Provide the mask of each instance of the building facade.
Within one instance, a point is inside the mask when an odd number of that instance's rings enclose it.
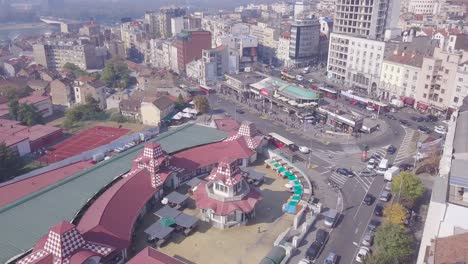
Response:
[[[147,29],[147,32],[150,37],[155,38],[159,36],[160,36],[159,14],[159,12],[153,11],[152,11],[148,11],[147,13],[146,11],[144,18]]]
[[[278,43],[279,35],[279,29],[268,26],[268,24],[264,23],[257,23],[257,25],[250,25],[250,35],[255,36],[258,42],[258,55],[259,59],[266,63],[272,64],[275,57],[275,51],[277,47]]]
[[[159,31],[162,38],[168,38],[174,35],[172,32],[171,27],[171,20],[172,18],[181,17],[186,15],[186,10],[185,8],[175,7],[162,7],[164,8],[160,8],[159,20],[159,24],[160,28]]]
[[[317,60],[319,53],[320,25],[317,19],[309,19],[307,20],[296,20],[292,23],[291,28],[291,34],[289,52],[289,57],[293,62],[297,66],[306,66],[311,63]]]
[[[190,62],[201,58],[203,49],[211,49],[211,32],[199,30],[194,30],[192,31],[185,31],[177,35],[177,39],[175,41],[174,46],[177,50],[177,67],[180,72],[184,72],[186,65]]]
[[[239,70],[242,71],[247,67],[250,67],[253,63],[257,61],[258,57],[257,54],[258,42],[256,37],[248,35],[239,35],[229,34],[218,37],[216,42],[218,46],[222,45],[228,47],[233,50],[238,54],[239,66]]]
[[[98,80],[84,78],[79,79],[74,82],[74,87],[75,103],[82,104],[86,103],[86,96],[90,95],[99,102],[99,107],[102,109],[106,109],[106,87],[104,83]]]

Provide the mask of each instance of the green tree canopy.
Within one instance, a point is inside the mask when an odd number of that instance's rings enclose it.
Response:
[[[95,98],[88,94],[85,98],[85,104],[76,105],[68,109],[65,114],[65,120],[63,124],[64,126],[69,128],[72,127],[75,122],[90,120],[102,119],[105,114],[99,107],[99,101],[95,99]]]
[[[197,96],[193,99],[195,107],[199,112],[204,113],[208,113],[210,107],[208,99],[204,96]]]
[[[19,169],[21,168],[22,162],[19,156],[8,147],[6,145],[4,142],[0,142],[0,182],[2,182],[8,180],[14,176],[18,174]]]
[[[177,99],[175,103],[175,108],[180,111],[181,109],[182,111],[185,105],[185,101],[182,95],[180,94],[179,94]]]
[[[12,119],[17,120],[18,120],[18,115],[20,107],[18,99],[16,95],[10,95],[8,99],[8,104],[9,114]]]
[[[403,224],[408,215],[408,212],[406,208],[404,208],[401,204],[395,203],[396,204],[391,204],[385,207],[384,210],[384,214],[386,222],[394,224],[404,225]]]
[[[379,263],[383,264],[406,263],[406,262],[413,252],[413,239],[406,228],[400,225],[396,224],[389,223],[385,223],[377,229],[375,240],[376,244],[376,252],[378,256],[380,262]]]
[[[88,73],[76,65],[72,63],[68,62],[63,66],[63,68],[71,71],[75,77],[76,78],[83,76],[88,76]]]
[[[410,200],[413,203],[424,195],[425,188],[421,181],[414,173],[408,172],[401,172],[399,175],[393,178],[391,186],[392,190],[395,194],[400,194],[400,199]]]
[[[31,126],[38,124],[43,124],[43,117],[33,105],[23,104],[21,104],[18,113],[18,118],[24,125]]]
[[[122,88],[126,88],[131,84],[130,72],[126,63],[122,58],[116,57],[106,62],[105,67],[101,75],[101,80],[105,82],[108,87]]]

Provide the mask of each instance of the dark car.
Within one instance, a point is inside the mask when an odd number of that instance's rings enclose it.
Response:
[[[400,122],[402,125],[408,126],[409,124],[409,122],[407,120],[403,119],[401,119]]]
[[[391,115],[387,115],[387,119],[388,118],[392,120],[397,120],[397,118],[395,116]]]
[[[423,117],[416,117],[415,121],[418,122],[424,122],[425,120],[425,118]]]
[[[374,203],[375,198],[374,196],[370,194],[366,194],[366,196],[364,198],[363,203],[364,203],[369,206],[372,205],[373,201]]]
[[[340,174],[345,176],[350,177],[354,176],[354,174],[351,170],[344,168],[340,168],[336,169],[336,172]]]
[[[307,250],[306,253],[306,258],[309,260],[314,260],[318,257],[320,250],[322,246],[320,243],[314,241]]]
[[[418,126],[418,131],[428,134],[430,134],[432,132],[431,129],[427,128],[429,127],[423,126]]]
[[[290,150],[295,151],[299,150],[299,147],[296,145],[294,144],[292,144],[288,146]]]
[[[328,238],[328,234],[329,234],[326,230],[322,229],[318,229],[316,233],[316,237],[315,242],[320,243],[318,244],[323,245],[327,242]]]
[[[384,206],[381,204],[377,204],[374,210],[374,214],[377,216],[383,216],[383,214]]]
[[[244,111],[240,109],[236,109],[236,113],[240,114],[244,114],[245,112]]]
[[[429,115],[425,117],[425,121],[428,122],[436,122],[438,121],[438,117],[433,115]]]
[[[372,219],[369,224],[368,226],[368,230],[374,232],[375,232],[377,228],[380,224],[380,221],[376,220],[377,219]]]
[[[362,170],[359,174],[359,176],[364,177],[371,177],[376,175],[374,171],[373,170],[365,169],[366,170]]]
[[[397,148],[395,146],[391,145],[387,148],[387,153],[390,154],[394,154],[396,152]]]
[[[401,163],[399,166],[400,170],[405,171],[409,171],[413,169],[413,165],[408,163]]]

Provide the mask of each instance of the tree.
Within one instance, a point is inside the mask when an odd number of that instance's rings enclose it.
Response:
[[[379,263],[384,264],[405,263],[413,252],[412,250],[413,246],[413,239],[408,232],[406,228],[402,226],[397,224],[385,223],[377,229],[375,240],[376,244],[376,252],[379,258]]]
[[[77,78],[83,76],[88,76],[88,73],[76,65],[72,63],[67,62],[63,67],[63,68],[71,71],[75,78]]]
[[[404,199],[406,201],[410,201],[413,205],[415,201],[416,201],[423,196],[425,189],[421,181],[414,173],[408,172],[401,172],[399,175],[393,178],[391,186],[393,192],[400,195],[400,199]]]
[[[101,80],[105,82],[108,87],[126,88],[131,84],[130,72],[127,65],[123,59],[116,57],[106,62],[105,67],[101,75]]]
[[[400,204],[392,204],[385,207],[383,212],[387,223],[402,225],[403,225],[404,222],[408,215],[408,213],[406,209]]]
[[[8,97],[8,104],[9,114],[12,119],[17,120],[18,120],[18,114],[20,107],[18,99],[16,95],[15,95]]]
[[[43,117],[33,105],[23,104],[21,104],[19,109],[18,112],[18,120],[20,120],[24,125],[31,126],[38,124],[43,124]]]
[[[210,106],[207,98],[203,96],[196,96],[194,99],[194,103],[195,107],[199,112],[204,113],[208,113]]]
[[[0,142],[0,182],[2,182],[7,180],[18,174],[18,172],[21,167],[22,163],[20,157],[8,147],[6,145],[4,142]]]
[[[180,94],[179,94],[177,99],[175,103],[175,108],[180,111],[181,109],[182,111],[185,105],[185,101],[182,95]]]

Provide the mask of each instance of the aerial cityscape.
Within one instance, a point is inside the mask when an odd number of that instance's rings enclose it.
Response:
[[[468,0],[241,0],[237,1],[191,0],[178,1],[160,0],[0,0],[0,264],[291,264],[468,264]]]

